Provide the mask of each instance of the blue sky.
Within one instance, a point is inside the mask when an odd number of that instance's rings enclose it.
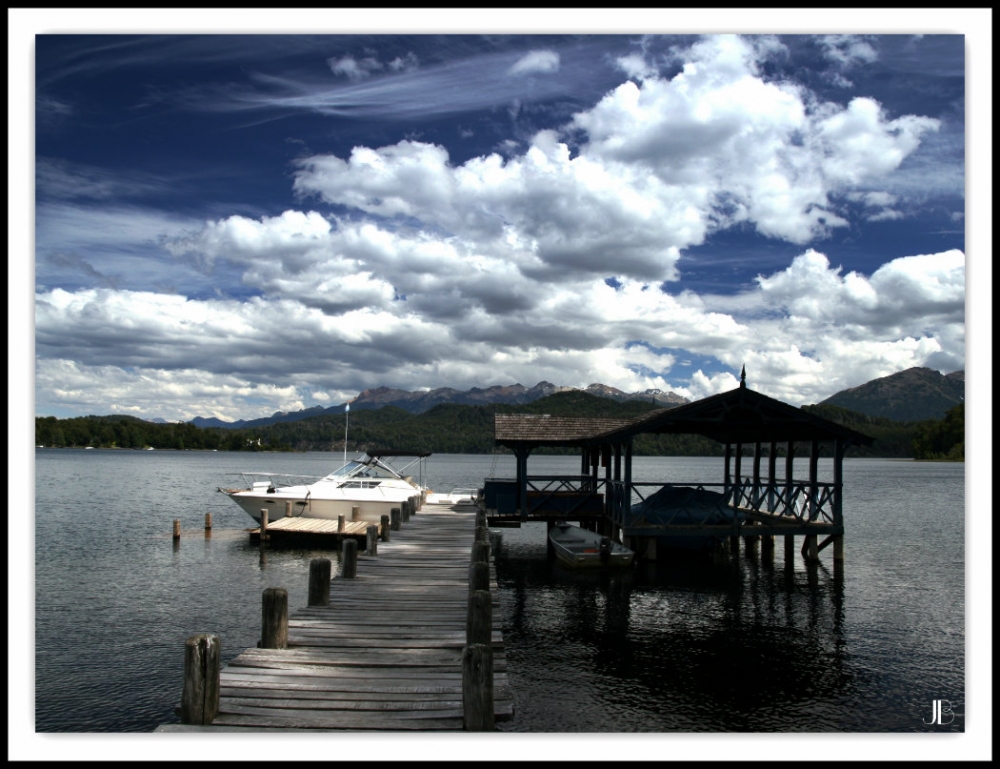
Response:
[[[212,416],[232,420],[346,402],[365,389],[382,385],[408,390],[540,382],[581,388],[597,381],[627,391],[666,389],[694,399],[732,388],[745,364],[749,386],[796,405],[817,402],[843,389],[917,365],[948,373],[966,367],[966,40],[954,23],[923,34],[804,34],[730,34],[592,33],[595,28],[526,34],[95,34],[48,34],[36,37],[34,55],[34,394],[36,415],[128,414],[173,420]]]

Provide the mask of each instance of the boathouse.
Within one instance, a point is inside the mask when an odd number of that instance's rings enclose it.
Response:
[[[872,445],[871,437],[747,388],[744,369],[739,388],[676,407],[659,409],[630,420],[575,418],[517,414],[495,414],[495,444],[512,449],[516,459],[516,479],[486,479],[482,498],[491,526],[517,526],[528,521],[574,520],[628,545],[642,557],[655,560],[658,550],[728,542],[736,548],[739,538],[773,544],[774,535],[784,536],[787,555],[796,535],[804,538],[802,552],[808,560],[816,560],[820,551],[832,543],[835,562],[843,560],[844,508],[843,459],[851,445]],[[726,447],[718,483],[686,482],[657,483],[632,481],[633,441],[641,434],[684,434],[704,436]],[[580,451],[580,475],[530,475],[527,460],[533,450],[546,446],[575,447]],[[821,455],[832,459],[832,477],[820,480],[818,469]],[[804,475],[801,461],[797,478],[795,455],[808,459]]]

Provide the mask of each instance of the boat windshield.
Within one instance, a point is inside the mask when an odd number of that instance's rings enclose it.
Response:
[[[393,468],[378,458],[368,457],[362,460],[354,460],[349,462],[322,479],[324,481],[341,481],[347,478],[373,477],[378,478],[400,478],[400,474]]]

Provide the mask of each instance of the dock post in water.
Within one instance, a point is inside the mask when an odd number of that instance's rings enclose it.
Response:
[[[173,540],[178,541],[181,535],[181,527],[179,519],[173,519]]]
[[[390,528],[397,531],[400,529],[401,519],[401,512],[399,507],[395,507],[390,509],[390,522],[391,520]]]
[[[468,602],[468,610],[466,630],[466,644],[471,645],[479,643],[491,644],[492,624],[492,600],[490,592],[486,590],[470,591]]]
[[[377,555],[378,527],[376,524],[369,524],[366,528],[366,535],[367,555],[372,556]]]
[[[480,560],[475,560],[470,563],[469,570],[469,584],[470,596],[477,591],[484,591],[488,592],[490,587],[489,580],[489,566],[488,562]]]
[[[356,577],[357,569],[357,541],[352,538],[345,538],[342,544],[342,578],[352,578]]]
[[[209,725],[219,713],[220,687],[220,651],[221,645],[218,636],[207,634],[199,634],[188,638],[185,645],[185,658],[184,681],[180,714],[181,723],[189,725]]]
[[[271,587],[264,590],[262,596],[262,629],[261,648],[272,649],[288,649],[288,602],[287,589],[276,587]]]
[[[206,533],[210,533],[212,529],[212,516],[210,512],[205,514],[205,518],[204,527]]]
[[[263,547],[268,537],[267,533],[268,517],[268,511],[265,509],[261,509],[260,533],[259,536],[260,546]]]
[[[411,507],[412,505],[411,499],[406,499],[401,504],[401,518],[402,522],[408,522],[410,518]]]
[[[477,539],[473,544],[472,555],[472,559],[471,560],[473,563],[480,562],[488,564],[490,555],[490,545],[488,539],[484,540]]]
[[[308,606],[328,606],[330,602],[330,585],[332,569],[332,564],[329,559],[317,558],[310,561],[308,597]]]
[[[381,525],[381,538],[383,542],[390,542],[390,521],[388,515],[383,515],[380,517]]]
[[[492,647],[488,644],[473,644],[464,647],[462,657],[462,682],[463,726],[465,731],[495,731],[495,724],[493,685],[493,656]]]
[[[810,562],[817,562],[819,558],[817,535],[812,534],[804,537],[804,542],[802,548],[802,553],[806,560]]]
[[[341,513],[338,517],[338,533],[343,533],[345,530],[345,516]]]
[[[285,517],[292,517],[292,501],[285,501],[285,508],[284,513]]]
[[[360,507],[358,506],[352,506],[352,522],[357,522],[361,520]]]

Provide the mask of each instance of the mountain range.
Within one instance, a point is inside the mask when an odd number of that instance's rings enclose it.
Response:
[[[902,422],[942,418],[949,409],[965,401],[965,374],[963,370],[944,375],[937,371],[926,367],[914,367],[837,393],[818,404],[837,406],[874,417],[882,417]]]
[[[833,405],[871,416],[906,421],[943,418],[948,409],[964,400],[964,370],[943,375],[933,369],[916,367],[841,391],[823,401],[818,405]],[[544,381],[529,388],[519,384],[474,388],[464,391],[448,388],[414,392],[384,387],[365,390],[349,403],[352,410],[371,410],[392,406],[414,414],[421,414],[441,404],[475,405],[502,404],[523,405],[560,392],[581,392],[622,402],[632,400],[648,401],[662,407],[680,406],[689,401],[675,393],[654,389],[630,393],[602,384],[592,384],[585,388],[563,387]],[[328,414],[343,414],[347,403],[329,407],[317,406],[295,412],[277,412],[269,417],[228,422],[214,418],[196,417],[190,422],[198,427],[217,427],[233,429],[264,426],[282,422],[293,422]]]

